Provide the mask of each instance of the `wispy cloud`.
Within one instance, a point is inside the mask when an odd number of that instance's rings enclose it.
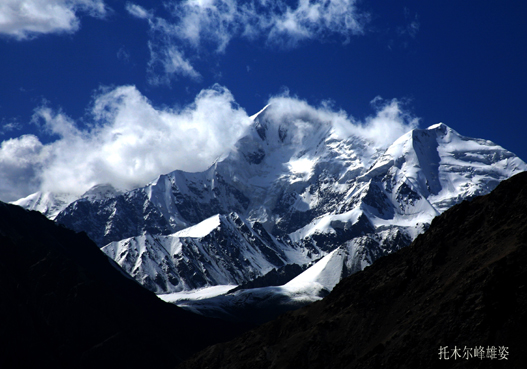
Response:
[[[103,17],[108,11],[103,0],[2,0],[0,3],[0,33],[19,40],[23,40],[32,38],[40,34],[55,33],[69,33],[77,31],[80,23],[76,13],[81,12],[96,17]]]
[[[151,84],[155,85],[166,84],[166,85],[170,84],[171,77],[177,75],[190,78],[197,81],[201,80],[201,74],[197,72],[189,61],[185,57],[182,51],[177,48],[178,47],[168,45],[164,48],[158,48],[150,42],[149,46],[151,54],[151,59],[149,62],[148,79]]]
[[[128,50],[123,46],[121,47],[120,47],[116,55],[118,59],[126,63],[130,62],[130,54]]]
[[[359,11],[356,5],[357,0],[300,0],[294,4],[283,0],[187,0],[167,2],[167,6],[171,15],[169,18],[156,17],[153,12],[135,4],[129,3],[126,8],[131,15],[149,22],[152,37],[150,46],[152,63],[167,66],[162,69],[163,75],[160,80],[167,81],[179,75],[195,78],[198,73],[191,64],[192,58],[199,58],[201,54],[211,50],[215,53],[220,54],[225,52],[232,39],[239,38],[254,40],[262,40],[270,47],[289,48],[296,47],[304,41],[313,40],[325,40],[330,36],[340,36],[343,42],[347,42],[351,36],[362,34],[369,17],[366,13]],[[166,57],[170,54],[181,57],[182,63],[172,63],[174,58]],[[185,54],[192,57],[183,58]]]
[[[399,34],[402,36],[408,36],[412,38],[416,37],[419,31],[420,27],[420,16],[416,13],[412,14],[408,8],[404,8],[405,26],[398,29]]]
[[[143,19],[149,19],[153,17],[152,13],[151,13],[139,5],[130,3],[127,3],[125,7],[125,8],[132,16]]]
[[[12,119],[8,120],[4,118],[3,117],[0,123],[0,136],[2,136],[8,133],[15,131],[20,130],[22,127],[21,123],[17,120],[16,119]]]

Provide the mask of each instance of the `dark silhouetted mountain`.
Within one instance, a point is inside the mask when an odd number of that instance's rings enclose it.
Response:
[[[17,206],[0,203],[0,368],[100,368],[105,367],[126,368],[147,367],[156,368],[176,365],[188,355],[226,336],[234,337],[239,326],[211,320],[188,312],[162,301],[124,273],[116,263],[110,259],[83,233],[76,233],[57,225],[37,212],[25,210]]]
[[[408,247],[380,259],[364,270],[342,280],[326,298],[307,307],[285,314],[230,342],[211,346],[183,364],[182,368],[432,368],[527,368],[527,287],[527,171],[504,181],[490,194],[456,205],[434,219],[428,231],[421,235]],[[482,358],[463,354],[478,354],[480,347],[484,353]],[[440,356],[441,349],[448,354],[448,360]],[[496,356],[492,357],[494,347]]]

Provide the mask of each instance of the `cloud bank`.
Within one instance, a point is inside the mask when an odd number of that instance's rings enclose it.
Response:
[[[39,34],[56,33],[71,33],[77,31],[80,23],[76,13],[82,12],[95,17],[102,17],[108,12],[103,0],[2,0],[0,3],[0,33],[14,38],[18,40],[24,40],[34,37]]]
[[[173,78],[179,76],[197,78],[199,73],[194,70],[193,61],[199,58],[202,53],[212,49],[214,53],[224,53],[231,40],[235,38],[242,38],[250,40],[263,40],[270,47],[288,48],[295,47],[307,40],[324,40],[331,36],[341,36],[346,43],[352,35],[363,34],[365,25],[368,21],[368,14],[359,11],[356,6],[357,0],[299,0],[294,2],[282,0],[251,0],[247,1],[235,0],[180,0],[167,2],[171,17],[167,19],[155,16],[153,12],[133,3],[128,3],[126,8],[131,16],[149,21],[152,39],[150,44],[151,56],[151,75],[159,74],[163,77],[152,78],[152,83],[168,83]]]
[[[54,142],[44,143],[34,135],[26,135],[2,142],[0,148],[0,201],[13,201],[39,190],[80,195],[96,184],[109,183],[120,189],[129,189],[144,185],[162,174],[178,169],[192,172],[205,170],[216,160],[234,150],[235,144],[245,133],[252,121],[244,110],[237,105],[230,91],[219,85],[200,91],[192,104],[179,108],[157,108],[133,86],[123,86],[108,90],[100,90],[90,108],[90,121],[87,129],[80,129],[78,124],[61,111],[56,111],[45,105],[36,109],[33,121],[39,125],[43,133],[56,138]],[[301,121],[305,127],[320,122],[332,125],[340,136],[358,135],[368,139],[376,146],[386,147],[402,134],[417,126],[417,119],[405,112],[398,100],[385,101],[378,98],[374,100],[375,113],[360,123],[340,110],[334,110],[327,103],[315,108],[299,98],[287,96],[278,96],[270,99],[272,118],[284,121],[292,120]]]
[[[110,183],[119,188],[132,188],[147,183],[161,174],[177,169],[188,171],[203,171],[220,156],[231,149],[250,122],[246,112],[235,104],[232,94],[225,88],[217,86],[202,91],[195,99],[194,103],[182,109],[156,109],[134,86],[123,86],[97,95],[91,110],[93,121],[91,129],[86,131],[79,130],[71,119],[46,107],[36,110],[35,117],[45,129],[60,138],[46,147],[50,153],[39,174],[41,190],[79,194],[98,183]]]

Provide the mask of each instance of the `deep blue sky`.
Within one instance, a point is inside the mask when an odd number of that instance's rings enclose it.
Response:
[[[356,8],[364,17],[360,35],[324,29],[307,39],[281,37],[280,42],[267,42],[265,30],[251,39],[231,28],[229,42],[222,52],[216,52],[218,44],[204,38],[198,47],[193,47],[176,37],[166,38],[145,19],[133,14],[131,4],[139,5],[154,19],[163,19],[174,24],[178,21],[157,1],[92,0],[107,7],[105,12],[82,8],[74,8],[79,26],[77,30],[31,32],[21,35],[14,34],[16,25],[0,27],[0,142],[32,132],[44,144],[57,138],[47,134],[30,121],[36,109],[47,107],[68,117],[80,128],[90,123],[89,111],[102,86],[108,89],[131,84],[157,108],[185,107],[202,91],[217,83],[233,93],[235,102],[250,115],[261,109],[271,97],[285,91],[315,106],[326,100],[332,100],[334,109],[342,109],[359,120],[374,113],[369,101],[379,96],[404,102],[404,108],[420,119],[420,128],[442,122],[467,136],[489,139],[527,160],[527,122],[525,118],[527,95],[527,6],[526,2],[470,1],[359,1]],[[159,51],[168,45],[182,51],[200,77],[172,73],[163,83],[154,83],[156,76],[164,77],[161,64],[152,66],[152,49]],[[288,1],[293,10],[298,2]]]

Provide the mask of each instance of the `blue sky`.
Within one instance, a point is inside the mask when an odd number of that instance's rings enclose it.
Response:
[[[271,99],[287,98],[291,106],[313,110],[362,127],[377,127],[380,119],[394,127],[389,134],[442,122],[464,135],[492,140],[527,161],[525,106],[527,79],[527,5],[522,2],[470,1],[396,1],[382,2],[346,0],[202,0],[198,1],[42,0],[5,0],[0,5],[0,167],[0,200],[10,201],[38,190],[82,192],[100,180],[124,187],[136,186],[174,169],[201,170],[232,146],[247,124],[247,117],[262,109]]]

